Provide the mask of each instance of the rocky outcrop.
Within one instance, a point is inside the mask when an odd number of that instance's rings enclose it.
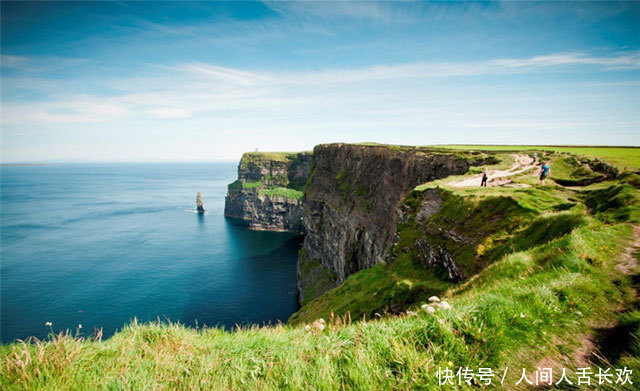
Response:
[[[312,156],[311,152],[291,153],[261,153],[255,152],[244,154],[239,164],[238,171],[238,179],[228,186],[228,190],[225,202],[225,216],[241,220],[249,224],[249,228],[259,230],[287,231],[299,233],[304,232],[304,227],[302,219],[302,193],[310,171]]]
[[[199,191],[197,194],[196,202],[197,212],[202,214],[203,213],[205,212],[204,205],[202,199],[201,193]]]
[[[303,218],[307,235],[304,242],[304,255],[298,259],[298,297],[300,302],[306,301],[343,282],[350,274],[385,262],[394,238],[398,221],[398,209],[402,201],[415,186],[437,179],[466,173],[470,166],[491,162],[485,156],[469,157],[422,148],[392,146],[336,144],[318,145],[314,149],[314,168],[311,173],[306,187],[303,208]],[[461,277],[443,249],[431,249],[424,259],[425,263],[443,263],[449,266],[453,279]],[[333,276],[333,284],[328,284],[324,280],[320,289],[307,278],[308,273]],[[434,213],[427,206],[423,214]],[[326,270],[318,272],[318,267]]]

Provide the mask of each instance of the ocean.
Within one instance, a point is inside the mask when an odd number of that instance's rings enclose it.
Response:
[[[67,330],[89,337],[101,327],[106,338],[135,318],[140,322],[162,320],[182,323],[191,326],[219,326],[228,328],[241,325],[283,322],[297,309],[295,294],[297,252],[302,238],[292,234],[249,230],[245,225],[223,218],[226,184],[236,180],[236,163],[128,163],[124,164],[68,164],[33,166],[1,166],[0,335],[3,342],[30,337],[45,338],[52,330],[44,324],[51,321],[53,331]],[[202,193],[206,214],[200,215],[194,212],[197,191]]]

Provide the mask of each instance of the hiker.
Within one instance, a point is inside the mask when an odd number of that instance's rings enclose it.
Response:
[[[488,176],[488,172],[487,169],[485,169],[482,176],[481,187],[486,187],[487,185]]]
[[[536,162],[537,154],[536,152],[533,152],[532,156],[533,160],[533,164],[534,163]]]
[[[544,186],[545,184],[545,178],[547,178],[550,174],[550,168],[549,163],[545,162],[544,161],[540,169],[539,176],[541,184],[542,185]]]

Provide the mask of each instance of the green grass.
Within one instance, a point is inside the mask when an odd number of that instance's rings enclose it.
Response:
[[[448,188],[445,180],[419,186],[403,201],[407,219],[399,223],[397,245],[390,251],[389,262],[350,275],[342,285],[324,292],[336,278],[316,260],[309,259],[299,266],[302,276],[318,283],[310,286],[309,297],[324,291],[316,300],[306,299],[301,310],[292,316],[288,324],[224,330],[214,328],[194,329],[171,323],[129,324],[107,341],[79,333],[51,335],[46,341],[17,342],[0,346],[0,388],[6,390],[384,390],[483,389],[477,386],[437,387],[437,367],[490,367],[499,372],[509,367],[504,389],[512,389],[524,366],[530,373],[543,362],[554,363],[554,372],[564,366],[575,381],[575,353],[586,336],[592,337],[606,360],[593,365],[634,368],[632,391],[640,379],[640,307],[630,288],[640,286],[639,269],[627,276],[616,267],[630,242],[633,223],[640,222],[640,200],[633,175],[625,174],[615,180],[568,188],[555,184],[525,188]],[[451,280],[441,265],[425,266],[425,244],[451,255],[467,278],[460,282]],[[453,307],[430,315],[418,307],[433,294],[446,299]],[[574,181],[585,175],[574,167],[559,167],[557,172]],[[304,329],[322,316],[328,327]],[[424,207],[435,199],[440,207],[426,214]],[[518,182],[536,184],[535,180],[522,175]],[[566,158],[558,154],[552,162],[552,177],[557,160]]]
[[[447,296],[454,309],[429,315],[422,311],[416,316],[389,317],[367,322],[329,319],[326,330],[308,332],[302,327],[277,326],[226,331],[215,329],[195,330],[175,324],[130,324],[110,339],[101,341],[62,335],[40,342],[15,343],[1,347],[0,384],[3,390],[141,390],[150,389],[201,390],[307,390],[437,390],[436,368],[450,366],[491,367],[498,371],[507,367],[532,369],[545,357],[564,357],[579,345],[581,335],[591,333],[589,325],[606,324],[616,318],[616,308],[625,302],[629,284],[613,267],[630,234],[630,228],[627,224],[607,225],[587,216],[587,221],[569,234],[527,251],[509,254],[458,290],[451,290]],[[504,381],[513,385],[519,376],[512,370]],[[634,358],[628,354],[615,365],[629,364]],[[628,323],[637,324],[637,319],[628,314]],[[478,389],[474,386],[463,386],[459,389]],[[569,362],[569,374],[575,368]],[[636,372],[633,383],[640,380]]]
[[[398,240],[391,252],[389,265],[378,265],[349,276],[344,283],[309,303],[305,302],[301,310],[290,318],[289,323],[309,322],[320,317],[328,317],[332,312],[337,316],[349,312],[353,318],[370,318],[377,313],[383,313],[391,307],[397,306],[404,308],[425,300],[432,295],[442,293],[453,285],[442,265],[425,265],[423,260],[425,252],[424,244],[447,251],[465,276],[472,276],[506,254],[527,249],[567,234],[584,221],[583,208],[571,209],[576,203],[568,203],[561,190],[550,188],[536,188],[518,189],[496,188],[483,189],[470,188],[460,193],[443,189],[417,190],[411,193],[404,202],[411,212],[407,221],[397,227]],[[432,199],[435,191],[442,203],[438,212],[423,221],[418,221],[417,216],[424,198]]]
[[[261,181],[256,181],[252,182],[242,182],[241,184],[243,189],[255,189],[260,188],[265,184]]]
[[[294,158],[301,153],[311,153],[309,150],[304,152],[248,152],[243,154],[242,161],[247,163],[252,162],[273,161],[282,162],[286,162]]]
[[[613,165],[621,170],[627,169],[632,171],[636,171],[640,170],[640,148],[636,147],[592,147],[570,146],[538,146],[516,145],[440,145],[431,147],[461,150],[512,151],[527,151],[532,152],[549,151],[567,153],[583,156],[590,158],[599,158]]]
[[[265,195],[271,197],[283,197],[288,199],[301,200],[303,197],[303,192],[298,190],[282,187],[277,187],[275,188],[263,188],[259,190],[259,195]]]
[[[604,174],[592,171],[589,166],[580,162],[575,158],[571,156],[567,156],[554,159],[552,163],[553,168],[551,173],[552,177],[555,182],[565,186],[583,186],[602,181],[606,178]]]

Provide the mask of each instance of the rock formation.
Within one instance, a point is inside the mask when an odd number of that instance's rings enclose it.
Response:
[[[238,179],[228,186],[228,191],[225,201],[225,216],[241,220],[249,224],[250,229],[280,231],[287,231],[299,233],[305,232],[302,220],[302,202],[303,190],[307,180],[311,166],[312,156],[311,152],[291,153],[264,153],[254,152],[244,154],[239,164],[238,171]]]
[[[300,303],[314,298],[341,283],[351,274],[386,261],[394,239],[398,222],[402,217],[401,203],[412,189],[420,184],[451,175],[465,174],[471,165],[488,163],[486,155],[478,156],[423,148],[379,145],[327,144],[315,146],[313,153],[244,153],[238,168],[238,180],[229,185],[225,205],[225,216],[246,221],[251,229],[307,233],[298,259],[297,270],[298,277],[297,290]],[[423,261],[427,264],[444,264],[454,280],[463,277],[444,249],[434,248],[425,252]],[[424,210],[425,215],[434,211]]]
[[[205,211],[202,199],[201,194],[199,191],[197,194],[196,202],[197,212],[201,214],[203,214]]]
[[[453,153],[443,153],[424,148],[373,145],[327,144],[314,147],[314,167],[306,187],[303,208],[303,218],[307,234],[298,262],[298,298],[301,303],[310,298],[307,291],[314,297],[341,283],[351,274],[377,264],[385,262],[395,235],[400,203],[415,186],[432,180],[466,173],[470,166],[487,162],[482,158],[461,157]],[[432,253],[428,262],[441,257],[441,253]],[[452,268],[451,272],[457,277],[457,271]]]

